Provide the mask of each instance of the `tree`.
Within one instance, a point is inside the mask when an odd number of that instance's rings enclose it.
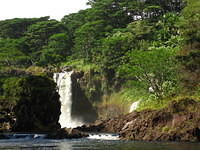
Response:
[[[87,18],[90,12],[90,7],[89,9],[81,10],[77,13],[74,13],[64,16],[61,21],[66,27],[68,31],[71,38],[74,39],[74,35],[75,31],[83,25],[88,22]]]
[[[102,52],[102,58],[101,60],[102,64],[102,69],[106,77],[110,84],[112,84],[113,79],[115,76],[116,71],[118,67],[122,62],[122,58],[128,50],[130,50],[134,46],[133,42],[134,40],[133,35],[129,32],[127,32],[123,33],[119,31],[112,35],[104,39],[103,43]]]
[[[75,44],[73,48],[73,53],[75,53],[79,58],[83,58],[87,61],[91,62],[93,51],[97,45],[98,41],[99,40],[103,37],[105,36],[104,23],[104,21],[102,20],[97,20],[99,21],[89,22],[87,23],[82,26],[78,29],[76,30],[75,35],[75,41],[74,39]]]
[[[174,12],[180,12],[183,8],[185,4],[182,0],[145,0],[145,5],[148,6],[159,6],[161,8],[160,11],[156,12],[159,13],[161,15],[165,14],[163,13]]]
[[[106,26],[110,26],[113,28],[120,28],[127,27],[125,26],[133,20],[132,16],[130,16],[126,9],[126,7],[128,7],[127,3],[124,3],[124,0],[90,0],[89,3],[90,6],[91,4],[92,9],[91,9],[89,17],[88,15],[88,20],[91,21],[103,20],[106,22],[105,25]]]
[[[0,66],[9,67],[13,66],[18,67],[22,67],[29,66],[31,62],[30,61],[30,57],[25,54],[21,51],[21,48],[23,44],[21,40],[19,39],[0,39]]]
[[[63,24],[55,20],[49,20],[47,21],[42,21],[37,23],[30,26],[27,31],[24,38],[27,45],[28,46],[27,53],[30,54],[33,59],[33,62],[36,62],[38,59],[38,55],[41,54],[37,51],[39,51],[43,48],[42,47],[47,45],[49,37],[53,35],[54,34],[61,33],[66,31],[65,28]]]
[[[168,41],[171,37],[180,36],[180,32],[181,20],[182,20],[181,16],[180,16],[175,13],[167,13],[165,14],[164,14],[156,24],[155,26],[157,30],[156,29],[156,33],[155,38],[163,42],[164,42]]]
[[[72,41],[68,38],[71,38],[65,33],[58,33],[53,35],[49,38],[48,45],[43,47],[43,49],[41,51],[40,58],[38,62],[38,65],[58,64],[66,59],[66,57],[71,55],[71,49],[72,43],[69,41]]]
[[[181,30],[186,42],[186,44],[190,44],[191,49],[193,48],[193,44],[195,45],[199,45],[194,43],[200,43],[200,21],[199,23],[200,17],[200,2],[195,0],[186,0],[187,2],[187,6],[183,9],[182,14],[182,15],[184,18],[182,25],[182,26]]]
[[[161,98],[159,97],[165,96],[166,92],[166,88],[170,88],[167,86],[175,86],[177,82],[176,79],[177,72],[176,71],[176,66],[177,68],[175,57],[177,49],[177,48],[166,47],[162,46],[164,47],[152,47],[148,50],[131,50],[126,54],[124,58],[125,62],[124,64],[120,66],[119,70],[118,70],[120,74],[123,74],[127,79],[135,77],[138,81],[145,83],[147,86],[152,88],[157,97]]]
[[[153,40],[154,36],[155,32],[154,34],[155,31],[153,27],[152,23],[146,20],[137,20],[139,21],[135,21],[128,24],[127,29],[131,34],[132,32],[132,34],[137,42],[134,43],[140,43],[138,42],[144,40],[149,41]]]
[[[14,38],[14,39],[22,37],[28,29],[29,26],[38,22],[45,21],[47,21],[49,19],[48,15],[47,17],[35,18],[19,18],[11,19],[0,21],[0,37],[3,38]]]

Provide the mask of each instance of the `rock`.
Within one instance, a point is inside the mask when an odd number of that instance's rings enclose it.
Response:
[[[84,125],[80,127],[75,128],[80,131],[87,132],[98,132],[102,131],[105,126],[105,124],[103,120],[97,120],[95,123]]]
[[[0,123],[0,132],[8,132],[11,128],[11,126],[9,122],[2,122],[4,123]]]
[[[65,66],[61,68],[62,73],[63,72],[67,72],[72,71],[72,67],[70,66]]]
[[[15,122],[15,118],[13,110],[14,104],[14,103],[6,99],[0,99],[0,132],[6,132],[10,131],[10,130]]]
[[[4,134],[0,134],[0,139],[9,139],[8,136],[7,136]]]
[[[74,71],[72,74],[72,78],[77,79],[79,79],[83,77],[84,76],[84,72],[82,71]]]
[[[12,87],[11,89],[10,87],[10,92],[14,92],[14,95],[18,95],[16,104],[14,108],[14,113],[16,117],[16,121],[12,128],[13,133],[14,132],[46,132],[59,129],[60,127],[59,122],[58,124],[59,117],[61,112],[60,111],[61,104],[59,100],[59,95],[56,90],[56,84],[52,80],[45,76],[27,76],[29,77],[24,77],[19,80],[16,84],[14,88]],[[14,89],[21,89],[19,90],[11,90]]]
[[[133,113],[123,117],[126,123],[131,117],[132,122],[127,125],[126,129],[121,128],[120,134],[122,139],[130,139],[130,138],[134,140],[157,141],[200,141],[200,134],[199,130],[200,116],[199,117],[200,111],[199,112],[200,106],[200,104],[195,101],[191,99],[183,99],[179,101],[174,101],[166,108],[160,110],[148,111],[143,111],[139,113],[138,112],[138,116],[134,117]],[[133,121],[136,119],[138,121]]]
[[[186,141],[195,142],[200,141],[200,103],[188,98],[177,101],[172,101],[169,106],[160,110],[146,110],[139,112],[133,112],[129,114],[115,118],[106,120],[102,120],[93,124],[85,126],[82,126],[80,130],[85,131],[96,132],[94,131],[103,132],[110,132],[119,133],[121,139],[128,140],[132,140],[155,141]]]
[[[8,70],[0,71],[0,76],[23,76],[30,75],[30,73],[19,69],[6,69]]]
[[[65,139],[69,138],[67,139],[76,138],[80,138],[89,136],[89,135],[80,131],[76,129],[68,128],[63,128],[61,129],[60,129],[52,133],[49,133],[47,136],[47,138],[52,139]]]
[[[79,119],[77,120],[82,120],[82,122],[87,123],[91,123],[95,121],[97,119],[98,115],[96,111],[91,102],[86,95],[84,91],[85,90],[80,87],[80,83],[78,82],[78,78],[84,73],[78,72],[80,73],[77,72],[73,73],[71,77],[72,81],[72,99],[71,114],[72,118]]]

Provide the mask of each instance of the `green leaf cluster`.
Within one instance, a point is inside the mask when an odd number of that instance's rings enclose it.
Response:
[[[196,0],[89,0],[88,4],[90,8],[71,14],[65,15],[61,21],[52,20],[47,17],[23,19],[16,18],[8,20],[0,21],[0,67],[2,71],[7,67],[11,67],[26,68],[32,66],[40,66],[45,67],[50,66],[73,65],[77,68],[82,68],[85,70],[92,68],[101,75],[108,87],[111,91],[126,87],[126,83],[131,82],[141,82],[147,90],[150,86],[157,97],[162,97],[177,94],[176,89],[184,87],[197,87],[199,82],[199,68],[200,30],[200,8],[200,2]],[[132,89],[138,89],[136,85],[132,84]]]

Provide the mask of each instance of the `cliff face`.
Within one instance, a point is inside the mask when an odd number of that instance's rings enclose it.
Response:
[[[112,119],[101,121],[99,121],[92,125],[83,127],[79,130],[86,131],[95,131],[114,132],[120,134],[121,139],[135,140],[156,141],[200,141],[200,103],[195,101],[191,99],[186,98],[179,101],[172,101],[169,106],[160,110],[147,110],[139,112],[134,112],[127,115]]]
[[[83,121],[85,123],[89,123],[94,122],[97,118],[98,117],[97,112],[93,107],[93,106],[90,99],[89,98],[86,94],[86,87],[81,86],[80,81],[83,78],[84,74],[83,72],[74,72],[72,75],[72,110],[72,118],[76,118]]]
[[[74,75],[73,75],[76,79],[75,83],[76,81],[79,87],[79,93],[80,93],[84,94],[84,96],[95,108],[98,115],[98,118],[105,119],[116,117],[122,114],[124,114],[128,112],[129,107],[129,103],[125,103],[122,99],[122,98],[119,92],[120,90],[119,86],[121,81],[119,78],[119,80],[115,79],[117,81],[110,85],[109,86],[108,80],[102,73],[97,70],[91,69],[84,72],[82,71],[75,71]],[[77,93],[78,95],[78,92],[74,91],[73,93]],[[117,102],[116,98],[117,99],[119,100]]]
[[[103,77],[99,72],[95,72],[94,70],[89,70],[86,72],[79,72],[83,75],[79,78],[78,82],[80,85],[80,87],[85,94],[88,99],[92,102],[97,102],[101,101],[103,95],[106,91],[105,79]]]

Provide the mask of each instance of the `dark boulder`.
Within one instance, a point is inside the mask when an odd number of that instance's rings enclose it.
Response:
[[[9,139],[9,137],[4,134],[1,134],[0,132],[0,139]]]
[[[89,135],[87,134],[82,132],[76,129],[68,128],[63,128],[61,129],[60,129],[54,132],[48,134],[46,138],[51,139],[66,139],[77,138],[81,138],[86,137]]]
[[[56,86],[54,82],[50,79],[44,76],[27,76],[29,77],[24,77],[20,79],[14,87],[13,96],[16,97],[16,105],[14,108],[14,112],[16,117],[16,121],[12,129],[13,131],[22,132],[35,132],[33,131],[39,132],[56,130],[61,127],[60,126],[58,122],[60,113],[60,105],[59,96],[57,92],[56,91]]]

